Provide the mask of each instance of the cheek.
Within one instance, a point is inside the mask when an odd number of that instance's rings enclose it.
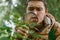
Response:
[[[44,12],[38,12],[38,17],[43,18],[44,18],[45,14]]]
[[[45,16],[45,13],[39,13],[38,16],[38,21],[41,22],[42,22]]]
[[[39,16],[38,17],[42,20],[44,18],[45,14],[39,14]]]

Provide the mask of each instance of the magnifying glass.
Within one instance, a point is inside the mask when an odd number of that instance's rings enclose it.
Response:
[[[38,22],[38,18],[37,15],[32,12],[27,13],[25,14],[23,19],[27,22],[29,23]]]
[[[38,18],[36,14],[32,12],[28,12],[30,13],[26,13],[23,18],[24,21],[29,24],[34,25],[35,23],[35,26],[38,22]]]

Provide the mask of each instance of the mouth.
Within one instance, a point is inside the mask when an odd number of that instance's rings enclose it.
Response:
[[[32,17],[31,20],[31,22],[38,22],[38,18],[36,17]]]

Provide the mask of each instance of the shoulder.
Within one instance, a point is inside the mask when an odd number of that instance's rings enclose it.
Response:
[[[53,15],[49,14],[48,15],[50,19],[51,19],[53,28],[55,32],[56,37],[58,35],[60,35],[60,23],[56,21]]]
[[[60,28],[60,23],[59,22],[55,22],[54,26],[58,28]]]
[[[60,23],[56,22],[55,22],[54,26],[55,34],[56,36],[60,35]]]
[[[60,23],[56,22],[55,22],[54,26],[55,38],[56,40],[60,40]]]

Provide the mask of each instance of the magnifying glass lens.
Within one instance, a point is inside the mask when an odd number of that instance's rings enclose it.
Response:
[[[38,22],[38,18],[34,13],[30,12],[31,13],[26,13],[24,17],[24,20],[28,23],[34,23]]]

